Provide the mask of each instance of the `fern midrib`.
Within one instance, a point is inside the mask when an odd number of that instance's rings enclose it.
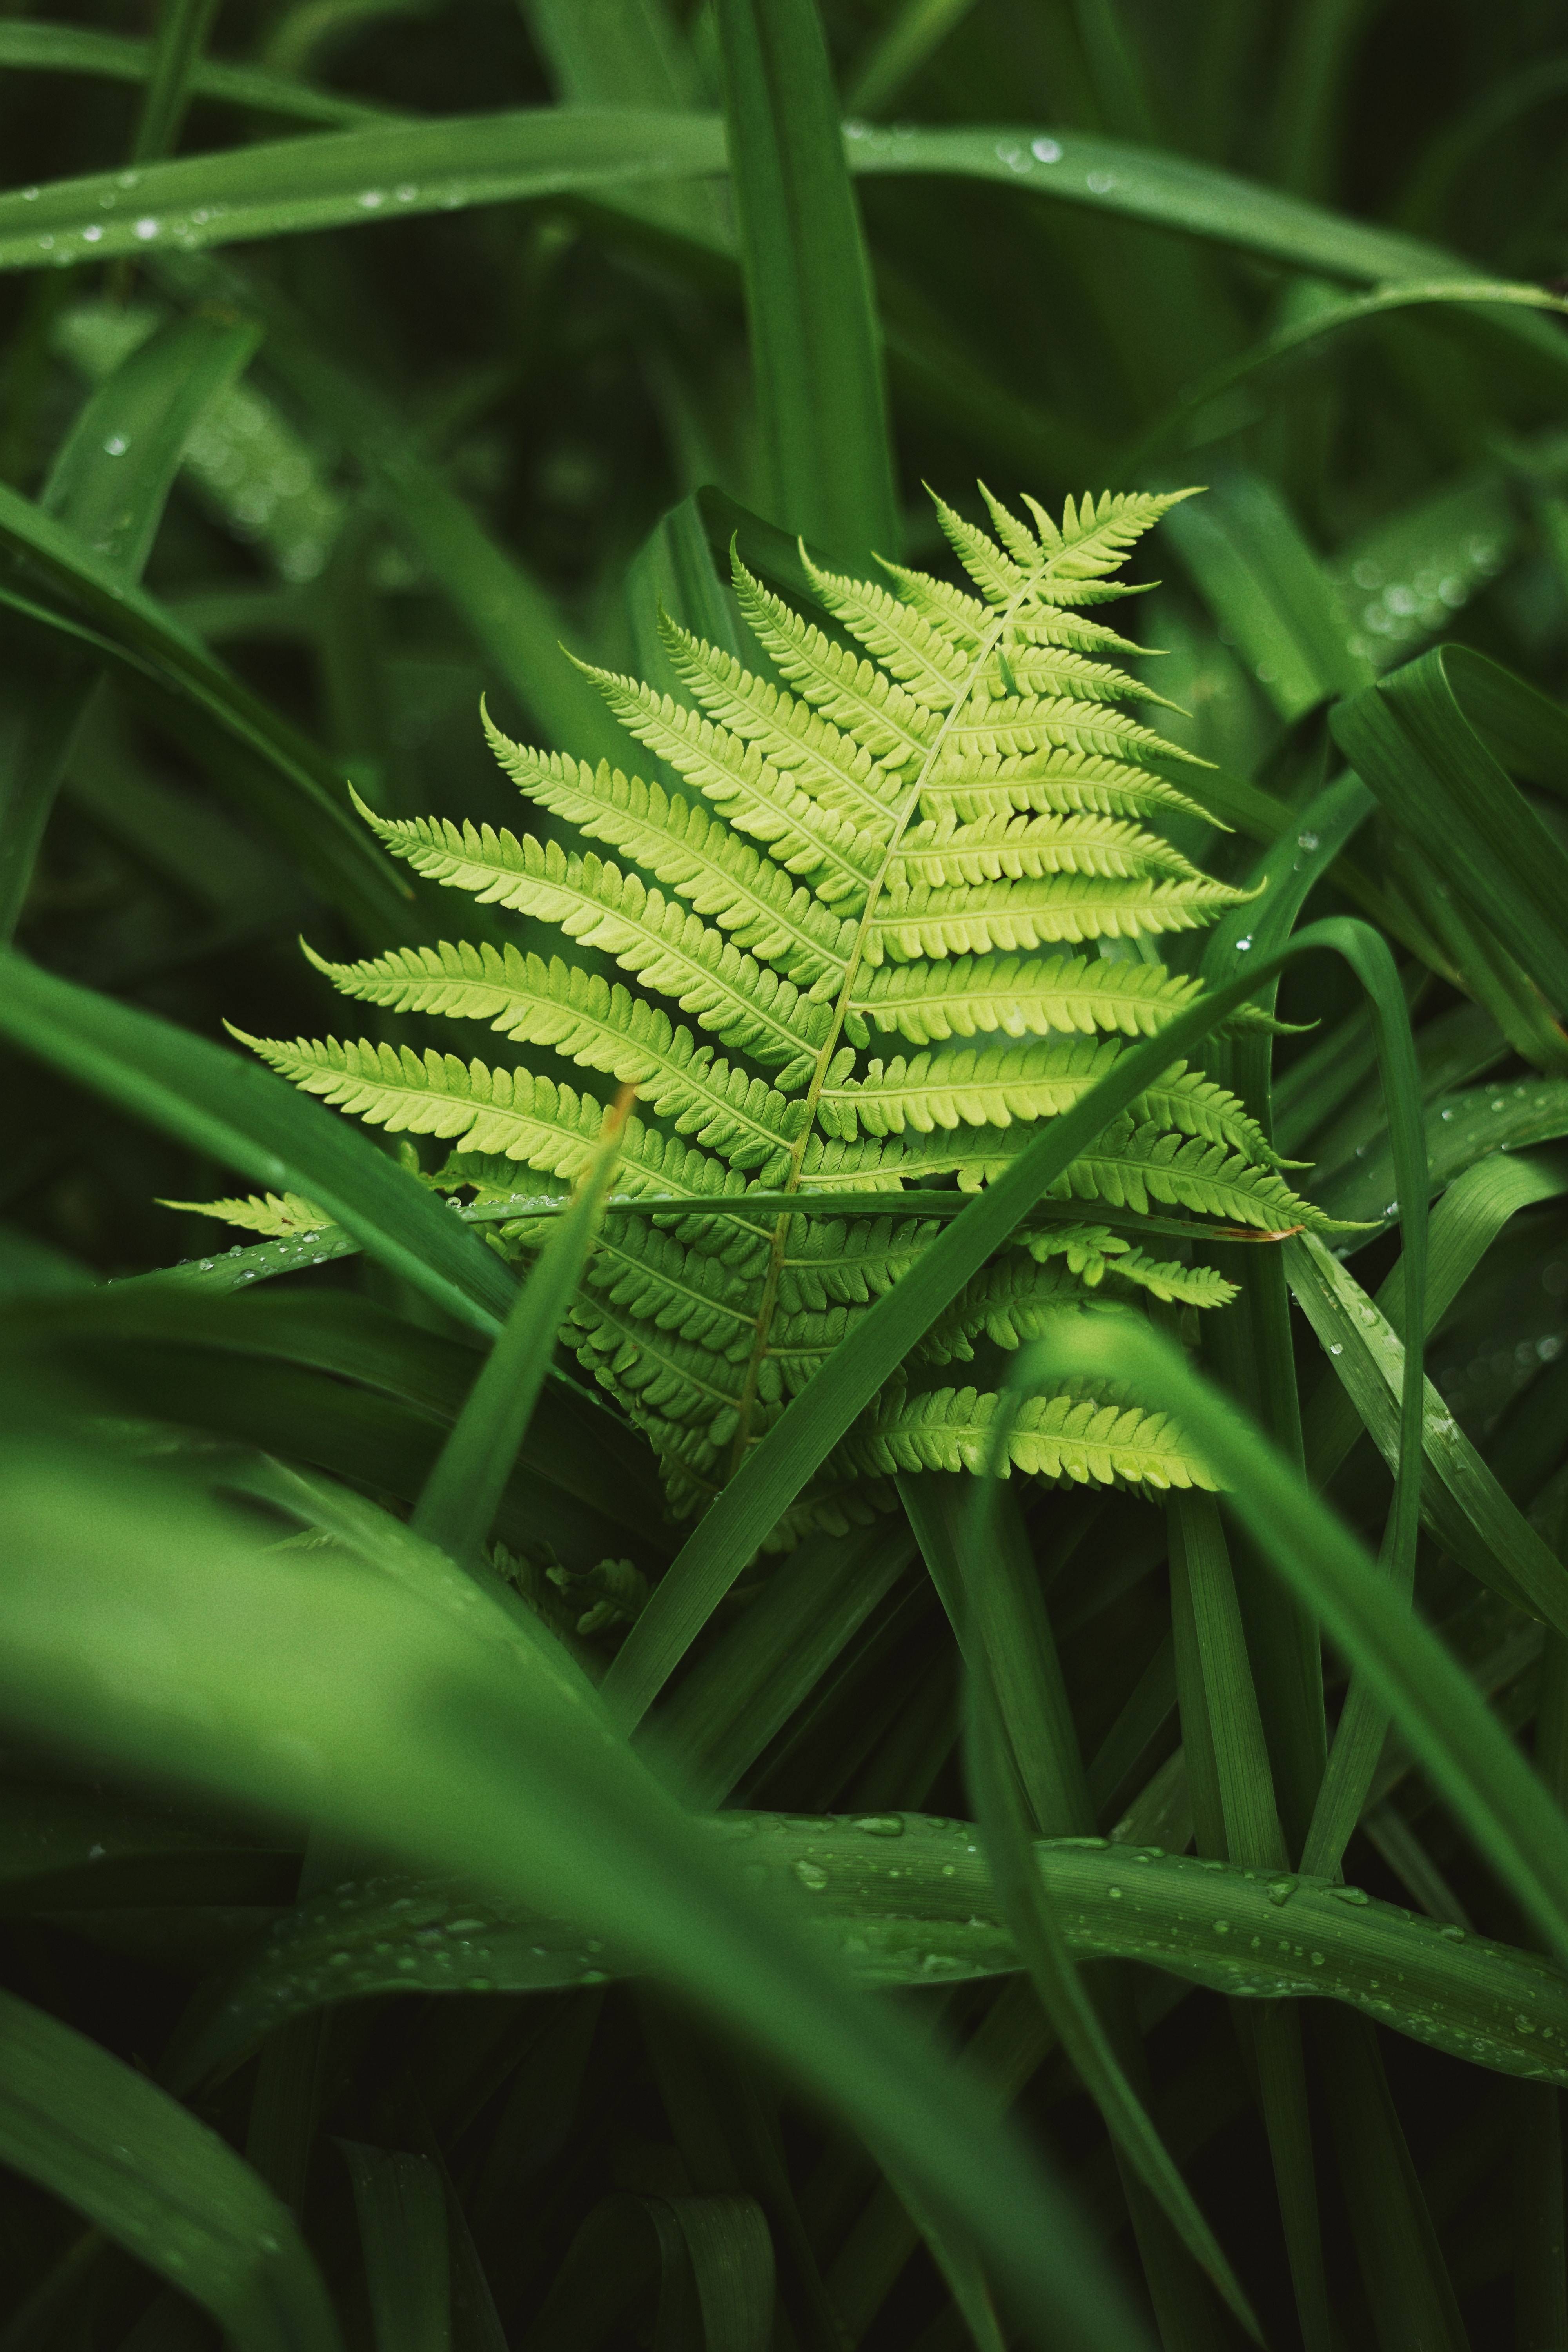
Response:
[[[790,1193],[799,1189],[805,1150],[816,1129],[818,1106],[828,1071],[838,1047],[852,995],[872,932],[876,909],[910,824],[945,746],[1010,622],[1036,593],[1037,580],[1031,578],[1006,606],[996,611],[975,652],[963,682],[949,708],[896,814],[893,829],[876,872],[870,880],[831,1020],[807,1087],[801,1130],[793,1146],[782,1189]],[[786,1211],[775,1224],[755,1328],[755,1336],[745,1370],[737,1426],[731,1451],[730,1475],[737,1472],[749,1446],[762,1367],[768,1353],[792,1217]],[[1038,576],[1048,576],[1048,561]]]

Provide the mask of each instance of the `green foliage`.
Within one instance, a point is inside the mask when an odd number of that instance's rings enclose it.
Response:
[[[1143,761],[1172,748],[1125,711],[1135,681],[1098,655],[1128,642],[1081,610],[1126,593],[1113,574],[1173,496],[1068,500],[1059,526],[1031,499],[1026,524],[985,492],[994,539],[938,500],[939,518],[979,596],[892,565],[889,589],[806,568],[849,643],[803,617],[735,561],[738,607],[782,684],[666,620],[664,649],[696,707],[601,672],[611,711],[700,799],[490,737],[519,788],[628,863],[485,826],[365,815],[384,843],[424,877],[560,929],[636,978],[638,993],[586,965],[479,941],[400,950],[346,968],[312,959],[353,1000],[478,1023],[631,1087],[662,1127],[630,1124],[623,1160],[635,1188],[688,1198],[838,1185],[881,1192],[949,1174],[973,1187],[1034,1123],[1071,1108],[1115,1065],[1121,1034],[1152,1034],[1194,990],[1159,965],[1028,955],[1043,946],[1135,942],[1208,923],[1245,897],[1206,877],[1144,820],[1194,805]],[[584,1362],[654,1443],[678,1507],[689,1510],[724,1482],[841,1341],[859,1307],[912,1268],[925,1235],[887,1213],[834,1229],[831,1303],[801,1304],[796,1263],[814,1247],[805,1216],[617,1222],[592,1256],[566,1334]],[[598,1130],[596,1099],[546,1076],[405,1045],[297,1040],[256,1045],[294,1084],[378,1126],[454,1142],[437,1185],[505,1202],[510,1161],[568,1182],[581,1172]],[[1176,1060],[1056,1182],[1057,1196],[1146,1210],[1152,1200],[1257,1229],[1319,1221],[1286,1182],[1265,1133],[1229,1091]],[[1093,1229],[1065,1227],[1043,1248],[984,1268],[930,1332],[931,1360],[972,1360],[977,1338],[1013,1349],[1064,1308],[1142,1291],[1205,1307],[1232,1295],[1220,1276],[1097,1246]],[[858,1507],[846,1477],[975,1465],[995,1395],[935,1388],[875,1404],[791,1510],[789,1534]],[[1128,1400],[1067,1393],[1016,1424],[1007,1458],[1048,1478],[1185,1486],[1208,1476],[1166,1421],[1146,1420]],[[865,1059],[874,1028],[925,1049]],[[237,1213],[252,1230],[279,1230],[259,1204]],[[686,1027],[643,991],[659,992],[695,1021]]]
[[[1175,2351],[1558,2352],[1568,2341],[1562,2097],[1568,2080],[1568,462],[1563,57],[1552,9],[1006,0],[115,0],[0,20],[0,2352],[631,2352]],[[1032,486],[1016,514],[964,485]]]

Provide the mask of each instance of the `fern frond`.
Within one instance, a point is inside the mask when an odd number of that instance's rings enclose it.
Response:
[[[950,1177],[967,1192],[1003,1171],[1039,1121],[1066,1112],[1105,1076],[1130,1038],[1156,1036],[1199,983],[1142,960],[1099,961],[1071,949],[1200,928],[1251,895],[1203,875],[1166,836],[1165,818],[1205,812],[1156,767],[1187,758],[1127,708],[1163,700],[1110,657],[1140,649],[1083,608],[1138,592],[1111,575],[1175,498],[1138,492],[1014,511],[982,487],[990,533],[937,502],[966,585],[885,563],[879,582],[809,568],[837,629],[822,629],[735,564],[739,607],[778,673],[772,678],[661,617],[681,702],[628,677],[589,669],[617,717],[681,779],[677,789],[515,743],[485,720],[493,751],[528,799],[619,859],[482,825],[367,816],[384,844],[425,875],[603,951],[625,979],[517,943],[409,947],[353,965],[321,964],[345,995],[394,1012],[466,1018],[639,1090],[606,1214],[564,1333],[584,1365],[648,1436],[676,1509],[702,1509],[877,1299],[916,1267],[940,1221],[899,1207],[907,1188]],[[1093,1302],[1223,1307],[1232,1287],[1211,1268],[1146,1255],[1135,1229],[1155,1204],[1262,1233],[1330,1223],[1294,1193],[1263,1131],[1234,1096],[1178,1059],[1051,1186],[1064,1214],[1013,1240],[939,1319],[922,1352],[939,1361],[1018,1341]],[[453,1147],[435,1185],[477,1195],[491,1242],[521,1256],[542,1245],[554,1200],[589,1163],[605,1116],[594,1096],[541,1075],[384,1043],[292,1040],[256,1047],[297,1085],[381,1127],[444,1136]],[[999,1404],[973,1388],[911,1396],[900,1381],[873,1404],[773,1530],[780,1544],[810,1525],[844,1527],[886,1504],[891,1472],[978,1463]],[[1024,1408],[1008,1459],[1040,1476],[1166,1486],[1208,1481],[1172,1425],[1111,1392],[1070,1385]],[[293,1215],[290,1202],[212,1203],[253,1222]],[[852,1217],[809,1213],[814,1192],[856,1195]],[[867,1058],[877,1033],[913,1050]]]
[[[928,816],[972,823],[1013,812],[1070,813],[1142,819],[1164,812],[1206,816],[1200,805],[1152,772],[1068,747],[1026,755],[938,759],[922,780],[921,810]]]
[[[423,874],[493,903],[558,924],[568,936],[602,949],[647,985],[668,996],[731,1047],[789,1070],[826,1031],[830,1015],[696,917],[595,854],[569,856],[556,844],[447,821],[374,819],[383,842]]]
[[[161,1199],[158,1204],[170,1209],[209,1217],[268,1238],[295,1238],[313,1234],[332,1222],[306,1198],[295,1193],[270,1194],[227,1198],[202,1202]]]
[[[805,1108],[763,1080],[721,1061],[660,1008],[581,968],[507,948],[443,943],[436,947],[403,949],[353,966],[331,965],[307,950],[310,959],[347,996],[403,1010],[479,1020],[516,1041],[548,1045],[573,1062],[635,1086],[647,1107],[738,1167],[781,1171],[803,1120]]]
[[[787,774],[814,800],[845,821],[865,828],[870,840],[882,844],[891,838],[896,817],[891,803],[901,783],[901,764],[890,770],[805,701],[749,672],[734,656],[711,646],[662,615],[659,630],[676,672],[715,721],[754,746],[781,773]]]
[[[1121,819],[1101,814],[1005,814],[945,828],[931,818],[908,832],[895,862],[892,887],[933,887],[1065,873],[1127,878],[1160,874],[1198,879],[1198,869],[1168,842]]]
[[[1297,1195],[1275,1168],[1261,1168],[1222,1144],[1187,1137],[1152,1121],[1138,1122],[1125,1116],[1113,1121],[1048,1189],[1047,1198],[1089,1201],[1147,1215],[1153,1202],[1263,1232],[1344,1230],[1315,1205]],[[962,1129],[885,1142],[879,1174],[920,1182],[937,1173],[955,1173],[962,1190],[974,1190],[1002,1171],[1014,1153],[1029,1140],[1027,1130]]]
[[[1255,895],[1205,877],[1152,882],[1137,877],[1051,875],[1032,879],[885,890],[869,928],[867,960],[875,965],[889,955],[902,960],[1019,950],[1106,938],[1131,939],[1205,927],[1233,906],[1246,903]]]
[[[1150,1036],[1202,992],[1197,980],[1139,961],[1061,956],[960,956],[940,961],[880,964],[864,975],[852,1003],[881,1032],[895,1031],[917,1045],[997,1031],[1015,1036],[1066,1031]]]
[[[734,570],[736,593],[743,617],[781,672],[808,701],[838,726],[851,731],[879,761],[906,764],[924,759],[939,731],[938,718],[873,662],[858,658],[829,639],[821,630],[755,581],[736,558]]]
[[[1070,1392],[1027,1400],[1018,1410],[1001,1464],[1059,1482],[1138,1485],[1160,1490],[1215,1487],[1215,1479],[1169,1414],[1152,1413],[1073,1384]],[[852,1431],[839,1450],[843,1458],[866,1471],[881,1472],[983,1470],[989,1459],[993,1425],[1003,1401],[968,1387],[911,1397],[890,1395],[868,1427]]]
[[[901,1135],[908,1128],[923,1134],[963,1125],[1003,1128],[1059,1114],[1082,1098],[1112,1067],[1123,1049],[1115,1042],[1078,1037],[1043,1043],[928,1052],[871,1062],[862,1075],[823,1085],[818,1102],[825,1124],[850,1140],[862,1127],[872,1135]],[[1270,1168],[1279,1164],[1262,1130],[1234,1095],[1178,1061],[1131,1107],[1129,1117],[1220,1144]]]
[[[815,799],[742,737],[635,680],[580,665],[599,688],[611,709],[633,735],[665,760],[684,781],[723,810],[729,824],[764,844],[768,854],[788,871],[804,877],[825,904],[859,904],[877,865],[877,843],[867,838],[861,825]]]
[[[642,867],[732,936],[735,944],[804,988],[842,981],[853,939],[853,925],[830,913],[812,893],[730,830],[721,817],[622,772],[513,743],[483,714],[487,736],[504,770],[525,793],[593,839],[607,842],[624,858]]]

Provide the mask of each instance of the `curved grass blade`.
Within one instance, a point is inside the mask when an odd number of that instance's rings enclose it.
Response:
[[[196,316],[173,324],[139,349],[89,398],[58,454],[43,494],[42,508],[131,581],[139,577],[149,554],[187,440],[205,412],[233,383],[253,354],[258,337],[243,324]],[[0,942],[9,942],[20,914],[54,799],[98,667],[77,647],[62,642],[16,682],[7,697],[9,740],[0,774]]]
[[[146,81],[153,68],[153,43],[68,24],[8,17],[0,20],[0,68],[77,74],[132,83]],[[199,58],[191,65],[187,84],[190,95],[220,100],[249,111],[276,114],[321,125],[339,127],[384,120],[393,110],[348,98],[259,68]]]
[[[1224,1398],[1190,1370],[1173,1346],[1135,1321],[1100,1329],[1098,1318],[1064,1320],[1062,1331],[1026,1354],[1016,1368],[1019,1381],[1075,1372],[1123,1381],[1142,1397],[1176,1413],[1226,1486],[1230,1504],[1289,1587],[1304,1600],[1355,1669],[1365,1675],[1411,1749],[1558,1954],[1568,1958],[1568,1824],[1442,1643],[1379,1577],[1363,1546]]]
[[[552,1228],[484,1364],[421,1494],[412,1523],[417,1531],[465,1565],[479,1565],[500,1496],[524,1439],[551,1367],[555,1343],[595,1240],[603,1200],[614,1172],[633,1090],[625,1088],[605,1119],[604,1134],[566,1214]]]
[[[489,1337],[511,1307],[516,1286],[503,1265],[405,1171],[356,1132],[252,1061],[152,1016],[45,973],[12,951],[0,952],[0,1034],[74,1080],[266,1186],[300,1192],[436,1304]]]
[[[1336,711],[1331,723],[1337,742],[1395,822],[1437,866],[1448,886],[1524,966],[1559,1014],[1568,1013],[1568,853],[1532,810],[1489,749],[1450,677],[1451,650],[1440,646],[1382,680]],[[1489,709],[1509,706],[1505,679],[1489,666],[1485,680]],[[1541,697],[1523,688],[1520,724],[1529,727]]]
[[[0,482],[0,542],[38,562],[62,589],[93,615],[94,627],[0,586],[0,605],[45,638],[89,648],[153,687],[169,723],[178,728],[195,711],[258,759],[258,778],[246,795],[296,853],[329,898],[374,939],[409,934],[413,897],[406,882],[351,814],[342,777],[322,754],[251,693],[153,598],[98,557],[76,536]]]
[[[1172,402],[1129,446],[1117,461],[1116,480],[1136,479],[1154,452],[1181,438],[1184,427],[1192,424],[1209,403],[1299,349],[1372,318],[1405,309],[1447,304],[1490,303],[1568,313],[1568,300],[1545,289],[1511,280],[1438,278],[1381,288],[1370,294],[1333,303],[1286,324],[1243,353],[1221,362]]]
[[[1332,1882],[1089,1838],[1035,1841],[1041,1888],[1076,1962],[1134,1960],[1247,2003],[1306,1998],[1334,2000],[1423,2043],[1499,2073],[1568,2084],[1568,1976],[1542,1955],[1488,1940]],[[499,1991],[602,1982],[623,1972],[624,1958],[574,1927],[431,1882],[386,1875],[321,1894],[289,1911],[216,1986],[202,2014],[189,2017],[167,2055],[164,2078],[184,2095],[225,2079],[279,2022],[343,1999],[468,1990],[479,1975]],[[955,1983],[1019,1971],[1023,1964],[973,1825],[910,1813],[810,1820],[772,1813],[723,1812],[702,1833],[755,1871],[864,1988]]]
[[[20,1733],[90,1719],[94,1753],[293,1817],[521,1906],[564,1915],[702,2006],[717,2026],[755,2042],[910,2179],[948,2225],[971,2235],[1033,2341],[1120,2352],[1141,2337],[1122,2298],[1075,2230],[1063,2200],[958,2071],[936,2063],[908,2026],[857,1999],[780,1906],[760,1898],[628,1751],[556,1645],[527,1614],[514,1617],[413,1531],[343,1496],[322,1497],[320,1521],[350,1552],[280,1549],[248,1519],[156,1476],[57,1449],[12,1445],[0,1496],[8,1576],[1,1593],[3,1709]],[[118,1529],[112,1561],[100,1540],[107,1512]]]
[[[776,520],[839,556],[864,562],[875,550],[896,556],[900,544],[879,334],[857,205],[847,165],[826,45],[815,0],[719,0],[717,16],[726,89],[727,147],[737,217],[759,421]]]
[[[0,1992],[0,2157],[83,2213],[107,2236],[210,2312],[241,2352],[341,2352],[339,2332],[320,2276],[290,2215],[225,2143],[144,2076],[72,2029],[7,1992]]]

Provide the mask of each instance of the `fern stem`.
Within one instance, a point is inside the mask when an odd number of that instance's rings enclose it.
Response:
[[[783,1190],[787,1195],[800,1189],[805,1149],[816,1131],[819,1100],[836,1054],[870,936],[876,909],[905,835],[951,732],[1008,625],[1036,593],[1031,580],[997,613],[981,641],[963,685],[953,698],[900,806],[879,867],[870,881],[829,1026],[819,1050],[805,1097],[805,1115],[792,1150]],[[793,1216],[787,1212],[779,1217],[771,1243],[768,1266],[755,1325],[756,1335],[746,1367],[730,1464],[731,1476],[738,1469],[749,1446],[763,1363],[766,1359]]]

